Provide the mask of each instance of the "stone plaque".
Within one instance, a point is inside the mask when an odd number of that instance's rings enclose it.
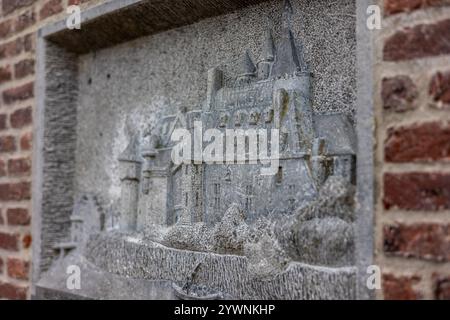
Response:
[[[356,299],[360,287],[355,201],[358,155],[355,125],[355,21],[329,18],[332,14],[352,16],[356,9],[354,1],[330,2],[324,0],[312,3],[308,1],[255,1],[246,5],[231,1],[226,5],[219,1],[206,5],[191,0],[193,6],[182,22],[175,17],[186,13],[183,2],[175,4],[139,1],[131,7],[114,0],[112,7],[100,6],[87,13],[86,28],[115,28],[123,24],[123,39],[111,32],[83,35],[83,29],[72,38],[57,25],[42,29],[39,45],[43,75],[40,101],[46,113],[41,115],[41,133],[38,144],[41,149],[40,193],[35,201],[39,224],[35,226],[34,295],[39,298],[144,299]],[[151,13],[156,4],[161,11],[172,9],[164,23],[126,22],[140,10]],[[311,15],[318,10],[325,15],[319,19]],[[83,45],[85,39],[94,39],[91,47]]]

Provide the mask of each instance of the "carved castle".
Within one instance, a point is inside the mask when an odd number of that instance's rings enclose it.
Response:
[[[165,225],[202,222],[212,225],[219,221],[233,202],[241,204],[247,220],[252,221],[263,215],[291,214],[298,207],[314,199],[321,186],[330,175],[341,175],[352,181],[354,177],[355,159],[355,139],[352,124],[344,114],[319,115],[312,112],[311,79],[312,75],[305,62],[303,48],[297,45],[290,27],[291,8],[285,8],[282,35],[276,46],[270,32],[267,36],[263,57],[255,66],[248,52],[244,54],[241,73],[230,86],[223,85],[223,73],[217,68],[208,71],[206,100],[201,109],[193,111],[182,109],[175,115],[164,117],[145,144],[139,146],[139,139],[135,136],[119,158],[121,171],[121,219],[120,228],[125,231],[139,230],[150,224]],[[195,121],[202,121],[203,129],[215,128],[221,131],[237,128],[280,129],[280,159],[278,173],[272,177],[259,175],[260,164],[208,164],[204,163],[173,165],[171,158],[173,143],[170,139],[172,132],[177,128],[193,129]]]

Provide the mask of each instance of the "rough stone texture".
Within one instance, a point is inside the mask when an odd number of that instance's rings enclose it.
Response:
[[[180,105],[192,108],[201,105],[206,85],[208,68],[219,66],[224,69],[225,81],[231,81],[238,72],[242,54],[248,47],[253,60],[258,60],[262,47],[265,43],[267,28],[274,24],[274,39],[279,39],[282,1],[274,1],[212,19],[207,19],[195,24],[161,33],[92,54],[83,55],[80,59],[77,156],[76,189],[101,194],[103,198],[116,202],[120,194],[118,177],[112,174],[118,170],[117,156],[126,148],[126,138],[124,131],[125,115],[130,114],[137,128],[143,128],[145,124],[153,122],[160,115],[174,114]],[[293,23],[294,36],[304,42],[305,56],[314,73],[313,88],[314,110],[318,112],[335,112],[340,111],[352,114],[354,110],[354,45],[354,17],[354,2],[347,1],[331,4],[326,1],[294,1],[293,5],[295,12]],[[123,86],[125,72],[127,76],[127,85]],[[318,20],[315,12],[323,12]],[[216,35],[220,29],[220,38]]]
[[[436,211],[450,208],[450,175],[441,173],[431,173],[412,172],[408,173],[386,173],[384,176],[384,195],[383,202],[385,210],[395,209]]]
[[[40,250],[40,258],[37,262],[42,271],[47,269],[55,255],[53,247],[58,241],[62,241],[68,235],[69,217],[72,210],[74,198],[73,187],[75,170],[74,169],[76,138],[75,132],[76,128],[77,114],[72,111],[76,108],[75,101],[77,94],[77,85],[71,80],[75,78],[77,69],[75,56],[49,43],[46,48],[45,72],[48,76],[46,89],[46,107],[44,128],[44,147],[46,151],[45,162],[42,169],[44,179],[42,189],[42,204]]]
[[[417,108],[417,103],[414,102],[418,96],[418,91],[416,86],[412,80],[407,76],[395,76],[397,77],[387,78],[383,79],[382,86],[382,93],[383,105],[384,109],[391,110],[397,112],[402,112],[410,110]]]
[[[450,160],[450,128],[447,123],[437,122],[426,122],[424,123],[418,123],[407,126],[392,128],[388,129],[388,135],[385,142],[385,161],[397,163],[416,162],[429,162],[442,160],[446,161]]]
[[[385,253],[405,257],[413,257],[426,260],[444,262],[450,260],[450,225],[428,224],[414,224],[412,225],[398,224],[396,225],[386,226],[383,228],[384,240],[384,249]]]
[[[288,266],[285,272],[268,279],[262,279],[254,278],[247,272],[248,260],[244,257],[185,251],[169,248],[155,244],[142,242],[138,239],[114,236],[99,235],[92,238],[88,246],[87,259],[98,267],[109,272],[123,276],[150,280],[165,279],[174,281],[184,285],[188,276],[200,262],[201,266],[196,276],[196,284],[203,284],[229,294],[236,299],[334,299],[350,299],[355,298],[355,268],[337,268],[313,267],[298,263],[294,263]]]
[[[450,54],[450,34],[448,31],[450,28],[450,19],[446,19],[432,24],[427,24],[419,25],[399,31],[385,41],[383,52],[383,57],[385,61],[398,61],[435,56]]]
[[[384,274],[382,279],[383,283],[383,287],[384,297],[387,300],[416,300],[422,298],[421,293],[414,287],[421,281],[420,277],[416,276],[397,276],[390,274]]]

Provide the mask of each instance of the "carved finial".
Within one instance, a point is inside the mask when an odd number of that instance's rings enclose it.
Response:
[[[284,5],[284,7],[282,15],[282,20],[283,28],[291,29],[292,19],[293,13],[294,13],[292,5],[289,0],[285,0]]]
[[[248,49],[243,56],[242,65],[242,72],[241,76],[252,76],[255,74],[256,68],[251,58]]]

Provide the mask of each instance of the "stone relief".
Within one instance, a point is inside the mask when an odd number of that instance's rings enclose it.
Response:
[[[82,195],[76,202],[71,220],[70,238],[54,246],[62,259],[74,248],[102,270],[129,277],[172,281],[175,296],[181,299],[257,298],[264,299],[276,298],[295,299],[322,297],[354,298],[355,275],[354,260],[354,230],[355,139],[352,122],[343,114],[317,114],[312,111],[311,90],[313,76],[306,63],[302,46],[294,37],[290,25],[292,10],[287,0],[285,7],[282,37],[275,42],[269,30],[261,60],[255,64],[249,52],[244,53],[240,72],[231,86],[223,86],[223,72],[217,68],[208,70],[206,96],[203,105],[192,108],[180,107],[176,114],[163,117],[142,133],[134,130],[132,122],[126,125],[129,143],[118,159],[120,171],[121,195],[120,208],[104,210],[94,195]],[[214,128],[222,131],[237,128],[280,129],[280,158],[278,172],[272,176],[259,175],[260,164],[208,164],[204,162],[174,165],[171,159],[172,148],[171,133],[178,128],[193,130],[193,121],[201,121],[205,129]],[[313,283],[324,282],[305,289],[304,282]],[[113,264],[122,260],[127,267]]]

